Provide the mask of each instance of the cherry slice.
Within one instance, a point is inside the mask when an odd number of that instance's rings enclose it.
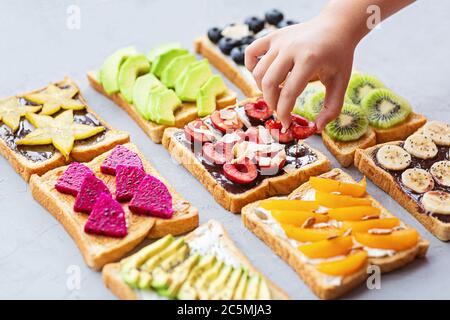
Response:
[[[293,137],[298,140],[301,139],[305,139],[314,134],[317,130],[316,124],[313,122],[309,121],[305,118],[298,115],[292,115],[292,122],[290,128]]]
[[[239,129],[243,127],[243,124],[241,120],[240,120],[236,111],[232,109],[225,109],[227,110],[216,111],[211,114],[211,120],[215,128],[219,130],[223,133],[228,133]],[[225,119],[221,116],[221,112],[224,113],[228,113],[232,119]]]
[[[265,101],[264,100],[260,98],[255,102],[250,102],[244,105],[244,109],[247,115],[248,116],[255,119],[263,121],[268,119],[272,114],[272,112]]]
[[[255,180],[258,174],[256,165],[248,160],[238,163],[225,163],[223,167],[224,173],[227,178],[233,182],[240,184],[248,184]]]
[[[221,142],[218,142],[214,144],[209,142],[204,144],[202,150],[203,156],[206,160],[214,164],[221,165],[227,161],[231,161],[233,157],[232,152],[232,145]]]
[[[274,139],[281,143],[288,143],[294,140],[291,130],[287,130],[287,131],[283,133],[282,130],[282,125],[280,121],[278,120],[271,119],[265,122],[265,124],[266,130],[267,128]]]
[[[208,142],[212,141],[213,138],[213,134],[208,132],[210,132],[210,129],[208,127],[202,120],[198,119],[186,125],[184,129],[186,139],[191,142],[195,141],[201,143]]]

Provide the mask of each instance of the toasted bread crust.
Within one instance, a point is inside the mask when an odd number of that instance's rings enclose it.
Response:
[[[67,76],[62,80],[55,83],[56,85],[63,84],[69,84],[78,89],[78,99],[83,102],[87,111],[95,116],[108,130],[105,134],[105,138],[94,144],[85,145],[82,143],[76,143],[70,155],[71,159],[67,162],[59,151],[55,151],[54,155],[46,161],[34,162],[27,159],[23,156],[10,149],[3,139],[0,139],[0,154],[4,156],[11,164],[15,171],[18,173],[28,182],[32,174],[42,175],[48,171],[63,165],[73,160],[80,161],[89,161],[102,153],[111,149],[117,145],[129,142],[129,135],[127,132],[115,130],[91,109],[83,97],[79,88],[71,78]],[[30,92],[18,95],[21,96],[41,91],[46,88],[45,87]]]
[[[198,225],[198,211],[184,200],[159,174],[132,143],[123,145],[138,154],[142,161],[146,172],[157,177],[166,185],[172,196],[174,204],[183,203],[183,209],[176,211],[173,218],[167,220],[130,214],[127,204],[123,206],[127,216],[128,224],[128,235],[121,239],[91,235],[84,232],[84,225],[89,215],[73,212],[73,205],[76,197],[59,193],[54,187],[57,180],[67,167],[60,167],[48,172],[42,176],[33,175],[30,180],[30,187],[33,197],[60,222],[75,241],[80,249],[87,264],[94,269],[99,269],[107,263],[118,260],[131,250],[148,236],[155,238],[169,233],[177,235],[190,231]],[[115,177],[102,174],[100,170],[100,165],[112,151],[99,156],[86,165],[99,177],[104,181],[113,195],[115,191]]]
[[[254,209],[259,206],[259,201],[248,205],[242,209],[242,219],[246,227],[254,233],[295,270],[316,295],[322,299],[332,299],[340,297],[362,282],[367,278],[366,268],[350,276],[343,277],[341,285],[337,286],[331,286],[326,284],[323,280],[323,276],[312,266],[304,263],[298,250],[291,245],[286,240],[281,238],[268,226],[261,221],[254,213]],[[425,256],[429,245],[428,241],[421,239],[417,245],[413,248],[397,253],[393,256],[380,258],[369,258],[369,264],[378,265],[383,273],[389,272],[399,268],[407,264],[416,258],[420,258]],[[350,181],[355,181],[347,174],[339,169],[334,169],[320,176],[325,177],[337,177],[341,180]],[[392,216],[392,214],[378,202],[368,195],[366,197],[371,199],[376,207],[380,208],[384,216]],[[310,188],[309,183],[305,183],[293,192],[291,195],[295,195],[304,193]]]
[[[96,73],[91,71],[86,75],[91,86],[97,91],[113,101],[120,107],[127,112],[130,116],[155,143],[161,143],[162,138],[164,131],[168,126],[159,124],[146,120],[135,110],[134,106],[130,104],[123,98],[122,94],[118,93],[108,95],[97,78]],[[198,117],[196,104],[184,102],[180,108],[175,113],[175,122],[174,127],[182,127],[189,122],[194,120]],[[217,103],[217,108],[220,109],[232,105],[236,103],[236,94],[228,89],[225,94],[218,98]]]
[[[109,264],[104,267],[102,273],[102,277],[105,284],[119,299],[128,300],[139,300],[139,298],[135,291],[124,282],[119,274],[120,270],[120,263],[112,263],[114,264]],[[221,224],[214,220],[209,220],[206,225],[213,225],[220,226],[223,236],[220,238],[227,250],[232,253],[232,255],[238,259],[242,265],[252,272],[257,272],[261,274],[261,272],[254,267],[243,253],[238,249]],[[271,291],[272,295],[275,300],[284,300],[289,298],[285,293],[268,279],[266,277],[266,281]],[[197,236],[194,231],[186,235],[186,240],[193,239]]]
[[[376,136],[376,140],[377,144],[383,143],[391,141],[404,140],[413,133],[423,126],[427,121],[426,117],[422,115],[412,112],[405,121],[391,128],[387,129],[383,129],[373,128],[375,132]]]
[[[388,194],[410,213],[432,233],[439,239],[443,241],[450,241],[450,224],[441,222],[439,220],[421,212],[416,202],[405,193],[390,174],[380,167],[376,165],[371,156],[375,149],[383,145],[390,144],[397,145],[401,143],[401,141],[395,141],[382,144],[363,150],[357,150],[355,157],[355,167]]]

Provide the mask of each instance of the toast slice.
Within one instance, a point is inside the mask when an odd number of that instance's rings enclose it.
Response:
[[[70,155],[71,158],[68,162],[59,151],[52,147],[48,148],[44,148],[40,146],[27,146],[26,150],[38,159],[34,161],[20,152],[26,149],[24,147],[18,148],[14,142],[15,138],[5,139],[0,138],[0,152],[11,164],[14,169],[18,173],[28,182],[32,174],[41,175],[50,170],[63,165],[73,160],[78,161],[89,161],[100,154],[111,149],[117,145],[129,142],[129,135],[127,132],[115,130],[95,113],[89,106],[83,97],[78,87],[70,77],[66,77],[61,81],[54,83],[58,87],[69,86],[78,89],[77,99],[81,101],[85,106],[86,111],[101,125],[105,127],[106,131],[98,136],[98,140],[94,137],[84,141],[82,140],[76,141],[73,149]],[[43,88],[19,95],[19,97],[29,94],[39,92],[46,88]],[[20,121],[22,125],[28,124],[27,120],[22,117]],[[5,126],[0,122],[0,127]],[[10,130],[5,128],[4,130]]]
[[[386,129],[382,129],[371,127],[374,131],[376,136],[376,140],[377,144],[393,141],[401,140],[405,140],[409,136],[423,126],[427,121],[426,117],[422,115],[412,112],[405,121],[391,128]]]
[[[250,204],[242,209],[242,218],[244,225],[264,242],[277,254],[291,266],[318,297],[322,299],[332,299],[340,297],[363,282],[368,276],[365,267],[356,272],[346,276],[342,276],[338,284],[334,276],[330,277],[321,273],[311,264],[305,262],[299,250],[289,242],[286,238],[281,236],[267,223],[259,217],[256,209],[259,207],[259,201]],[[407,250],[394,252],[396,253],[391,256],[369,258],[368,264],[380,266],[381,272],[386,273],[402,267],[417,258],[425,257],[429,245],[428,241],[421,239],[416,246]],[[320,177],[329,178],[345,182],[355,182],[348,174],[339,169],[334,169],[320,176]],[[289,198],[294,199],[300,199],[307,194],[311,187],[308,181],[302,185],[290,194]],[[381,211],[381,217],[392,217],[393,215],[378,202],[369,195],[364,196],[372,200],[373,206],[378,207]]]
[[[373,157],[375,151],[382,146],[387,144],[396,145],[402,144],[402,141],[395,141],[382,144],[363,150],[357,150],[355,156],[355,165],[358,169],[361,172],[388,194],[410,213],[432,233],[439,239],[443,241],[450,241],[450,222],[444,222],[434,217],[423,212],[419,205],[408,193],[403,190],[392,175],[381,167],[376,164]]]
[[[221,53],[217,46],[210,41],[206,35],[196,39],[194,43],[195,51],[207,59],[208,59],[211,64],[222,73],[237,87],[243,92],[246,97],[250,98],[259,96],[262,94],[252,77],[251,73],[244,67],[240,70],[238,65],[233,61]],[[248,77],[244,76],[243,72],[248,73]]]
[[[73,208],[76,197],[58,192],[55,188],[55,184],[60,176],[64,173],[67,167],[60,167],[48,172],[42,176],[33,175],[30,180],[30,187],[33,197],[45,208],[62,224],[78,246],[87,264],[94,269],[100,269],[107,263],[118,260],[135,247],[147,237],[158,238],[170,233],[176,235],[185,233],[195,228],[198,224],[198,210],[192,206],[166,182],[145,158],[135,145],[130,143],[123,145],[128,149],[137,153],[142,161],[145,171],[161,180],[167,187],[172,196],[174,207],[174,216],[168,220],[131,214],[127,204],[122,205],[128,220],[128,235],[121,239],[86,234],[83,229],[89,215],[74,212]],[[107,186],[113,195],[115,191],[115,176],[101,174],[100,166],[112,151],[102,154],[86,164]]]
[[[188,244],[197,239],[206,233],[211,232],[215,232],[214,237],[205,237],[207,240],[212,241],[217,240],[216,246],[220,248],[222,254],[238,261],[240,265],[246,268],[253,273],[260,273],[250,262],[244,254],[239,250],[231,239],[226,231],[220,223],[214,220],[209,220],[206,224],[202,225],[192,232],[185,236],[185,240]],[[121,263],[115,263],[104,266],[102,273],[102,277],[105,284],[119,299],[128,300],[138,300],[143,299],[142,290],[134,289],[124,282],[120,274],[120,269]],[[271,295],[274,300],[281,300],[288,299],[288,296],[280,289],[266,278],[266,281],[270,289]],[[162,299],[155,291],[154,293],[154,299]],[[214,252],[207,251],[206,254]]]
[[[96,72],[91,71],[86,75],[91,86],[97,91],[113,101],[120,107],[127,112],[130,116],[155,143],[161,143],[164,131],[168,126],[159,124],[145,119],[136,111],[135,107],[126,101],[120,92],[114,94],[108,95],[99,81]],[[183,102],[182,106],[175,111],[175,127],[182,127],[189,122],[198,118],[197,111],[197,107],[195,103],[187,102]],[[236,103],[236,94],[229,89],[224,94],[217,99],[217,108],[220,109],[232,105]]]

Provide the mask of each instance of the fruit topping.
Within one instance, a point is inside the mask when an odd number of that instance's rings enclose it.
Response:
[[[334,228],[304,228],[298,227],[288,224],[281,224],[282,227],[286,234],[286,236],[297,241],[302,242],[315,242],[330,239],[328,238],[333,238],[342,234],[342,230]]]
[[[64,157],[68,159],[74,145],[74,141],[86,139],[95,135],[105,130],[104,126],[92,126],[83,124],[75,123],[72,110],[67,110],[54,117],[43,115],[39,115],[31,113],[26,114],[27,119],[36,129],[28,134],[23,138],[16,141],[16,145],[44,145],[53,144],[55,148],[59,150]]]
[[[450,194],[444,191],[429,191],[424,194],[421,201],[425,209],[426,210],[433,213],[444,214],[450,214]]]
[[[296,24],[300,23],[299,22],[294,20],[288,19],[287,20],[283,20],[281,21],[277,24],[277,28],[282,28]]]
[[[131,211],[136,214],[152,216],[166,219],[170,219],[173,214],[172,197],[165,184],[155,177],[147,174],[142,180],[137,189],[129,205]]]
[[[120,68],[117,80],[119,87],[121,93],[127,102],[132,103],[133,101],[133,91],[136,80],[140,75],[144,75],[150,71],[150,63],[147,57],[143,54],[138,53],[130,56],[124,61]]]
[[[248,26],[249,30],[255,33],[255,34],[262,30],[264,28],[265,22],[265,21],[255,16],[251,16],[253,17],[249,17],[244,21]]]
[[[250,35],[251,35],[251,33],[247,24],[237,23],[239,24],[231,24],[226,27],[222,30],[222,36],[226,38],[228,38],[239,41],[244,37]],[[220,47],[220,42],[219,45]]]
[[[293,114],[291,116],[292,121],[289,129],[290,129],[294,138],[294,139],[298,140],[305,139],[310,136],[316,132],[317,128],[314,122],[309,121],[305,118],[301,116]]]
[[[408,229],[393,231],[387,234],[381,234],[371,233],[371,228],[368,233],[356,232],[354,236],[357,242],[372,249],[373,248],[400,251],[409,249],[413,247],[417,244],[419,240],[419,236],[418,232],[414,229]]]
[[[230,54],[232,49],[241,45],[240,40],[233,39],[233,38],[224,37],[220,39],[218,43],[219,48],[223,54],[228,55]]]
[[[83,164],[76,162],[72,162],[67,168],[64,172],[59,178],[55,185],[56,190],[62,193],[69,194],[74,196],[78,196],[77,195],[81,188],[82,183],[87,175],[93,175],[93,173],[88,167]]]
[[[279,170],[283,168],[286,162],[286,153],[284,149],[284,148],[279,151],[274,154],[276,155],[272,155],[271,153],[261,155],[260,153],[258,154],[256,159],[261,170],[261,174],[264,175],[273,175],[279,172]]]
[[[350,78],[346,92],[346,97],[351,100],[354,104],[359,105],[364,97],[370,92],[376,89],[380,88],[384,88],[386,86],[379,80],[374,76],[358,73],[354,73]]]
[[[274,219],[281,223],[294,225],[298,226],[302,226],[308,219],[313,218],[315,223],[320,223],[328,221],[328,216],[323,214],[317,214],[309,211],[293,210],[279,210],[275,209],[270,212]]]
[[[370,206],[348,206],[350,207],[328,209],[328,215],[330,219],[334,219],[340,221],[355,221],[362,220],[370,218],[376,218],[380,215],[381,211],[379,208]]]
[[[348,254],[352,248],[353,244],[352,237],[350,236],[344,236],[326,240],[319,241],[309,244],[299,246],[298,249],[300,251],[306,256],[311,259],[325,259]]]
[[[137,53],[136,49],[133,47],[126,47],[118,50],[109,56],[107,57],[100,70],[99,75],[100,81],[105,91],[109,94],[115,93],[119,91],[119,85],[117,81],[120,67],[123,63],[128,57]]]
[[[195,142],[203,143],[206,142],[210,142],[214,140],[215,138],[214,134],[212,133],[210,129],[203,121],[203,120],[198,119],[194,121],[189,123],[184,127],[184,131],[186,139],[192,143]]]
[[[404,149],[414,156],[421,159],[425,159],[434,158],[438,152],[438,148],[430,137],[420,134],[413,134],[406,139],[404,143]]]
[[[34,113],[40,110],[42,106],[33,106],[21,105],[16,97],[11,98],[0,101],[0,120],[5,124],[14,132],[19,128],[20,118],[28,113]]]
[[[248,184],[254,181],[258,174],[256,165],[246,158],[245,160],[238,163],[225,163],[223,166],[224,175],[233,182],[240,184]]]
[[[238,116],[237,112],[233,109],[221,109],[223,110],[213,112],[211,115],[211,120],[215,128],[219,130],[224,133],[237,130],[243,127],[243,123]]]
[[[244,37],[240,39],[240,41],[242,45],[249,45],[254,42],[256,38],[254,38],[256,37],[252,35],[248,35]]]
[[[281,21],[283,20],[284,16],[280,11],[276,9],[274,9],[267,11],[265,14],[265,18],[266,22],[272,25],[276,25]]]
[[[207,31],[207,35],[210,41],[216,44],[223,36],[222,35],[222,31],[220,28],[216,27],[212,27]]]
[[[338,192],[343,195],[347,195],[357,197],[362,197],[366,192],[366,181],[365,177],[358,183],[353,183],[338,181],[334,179],[330,179],[318,177],[310,177],[309,183],[314,189],[325,192],[330,193],[334,192]]]
[[[369,123],[366,112],[360,107],[355,105],[349,104],[344,104],[344,105],[339,116],[325,127],[325,132],[333,139],[339,141],[352,141],[357,140],[365,134],[368,128]]]
[[[216,98],[224,94],[228,90],[221,76],[217,75],[213,75],[213,76],[209,78],[201,88],[197,97],[197,112],[199,117],[203,117],[209,115],[216,110]]]
[[[386,169],[391,170],[401,170],[406,169],[410,165],[411,161],[411,155],[405,150],[399,146],[395,145],[385,145],[378,149],[376,156],[376,159],[380,165]]]
[[[257,101],[253,102],[249,102],[244,105],[244,108],[247,115],[251,118],[256,119],[262,121],[264,121],[271,117],[273,112],[272,111],[267,104],[263,99],[258,99]]]
[[[350,275],[360,270],[365,266],[367,262],[368,256],[367,252],[363,251],[358,251],[355,253],[351,254],[344,258],[339,260],[327,262],[323,262],[317,265],[317,270],[325,274],[333,276],[343,276]]]
[[[294,140],[291,130],[287,129],[289,130],[284,131],[283,127],[280,121],[274,119],[270,119],[265,122],[265,127],[270,133],[273,138],[281,143],[288,143]]]
[[[427,171],[423,169],[415,168],[411,168],[404,171],[401,176],[402,183],[408,188],[417,193],[424,193],[433,189],[434,187],[434,181],[432,175]]]
[[[319,205],[316,201],[296,200],[267,199],[260,202],[260,206],[264,209],[269,210],[294,210],[311,211],[319,209]]]
[[[232,149],[232,145],[220,141],[215,143],[208,143],[210,142],[204,144],[202,150],[202,154],[205,159],[213,164],[223,165],[226,162],[230,162],[233,158]]]
[[[400,219],[392,217],[392,218],[371,219],[363,221],[345,221],[341,224],[343,229],[350,229],[354,232],[367,232],[371,229],[391,229],[400,226]]]
[[[430,171],[431,174],[437,182],[441,185],[448,187],[450,187],[450,161],[448,160],[443,160],[445,161],[440,161],[436,162],[431,166]]]
[[[90,213],[92,210],[100,195],[103,193],[110,195],[110,191],[103,181],[98,178],[94,175],[87,174],[85,178],[76,197],[74,207],[74,211],[79,212]]]
[[[450,146],[450,124],[439,121],[431,121],[429,122],[428,122],[424,125],[423,130],[424,134],[430,137],[436,145],[443,146]]]
[[[131,166],[135,166],[139,167],[143,169],[143,165],[141,160],[136,153],[121,145],[117,145],[113,150],[110,155],[106,158],[102,164],[100,169],[103,174],[116,175],[116,168],[119,164],[124,165]]]
[[[350,196],[342,195],[338,195],[330,193],[326,193],[321,191],[316,191],[315,200],[321,205],[328,208],[337,208],[357,206],[372,206],[372,201],[368,198],[355,198]]]
[[[313,93],[311,93],[309,97],[305,99],[303,112],[305,117],[311,121],[315,121],[317,117],[317,116],[321,111],[324,106],[325,98],[325,91],[323,90],[318,90],[317,92]]]
[[[25,99],[34,103],[43,105],[42,109],[41,114],[46,115],[52,115],[62,109],[69,110],[81,110],[85,108],[85,106],[82,102],[78,100],[73,98],[79,91],[75,88],[71,87],[66,89],[62,89],[52,84],[44,90],[40,92],[29,94],[24,96]]]
[[[98,198],[86,223],[84,229],[86,233],[91,234],[108,236],[113,237],[125,237],[127,234],[127,230],[125,213],[121,205],[108,194],[102,193]]]
[[[131,200],[138,187],[142,180],[145,176],[145,172],[141,166],[135,166],[118,164],[116,167],[116,199],[121,202],[127,201]]]
[[[238,64],[243,65],[244,65],[245,59],[245,49],[247,46],[246,44],[242,44],[242,45],[234,47],[230,52],[230,56],[233,61]]]

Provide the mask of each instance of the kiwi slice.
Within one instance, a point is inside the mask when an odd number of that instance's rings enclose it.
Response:
[[[379,80],[375,77],[370,75],[358,73],[354,73],[351,77],[346,91],[346,97],[354,104],[359,105],[364,97],[370,92],[375,89],[380,88],[385,88],[385,85]]]
[[[317,116],[320,112],[324,105],[325,97],[325,93],[324,91],[320,91],[308,97],[304,105],[303,114],[307,119],[311,121],[315,121]]]
[[[390,90],[388,89],[375,89],[365,96],[361,103],[361,105],[367,114],[371,126],[384,129],[389,128],[404,121],[413,110],[407,101]]]
[[[351,104],[345,103],[343,107],[339,116],[325,127],[325,131],[333,140],[342,141],[353,141],[358,139],[365,134],[368,128],[369,121],[366,114],[363,109],[359,106]]]

